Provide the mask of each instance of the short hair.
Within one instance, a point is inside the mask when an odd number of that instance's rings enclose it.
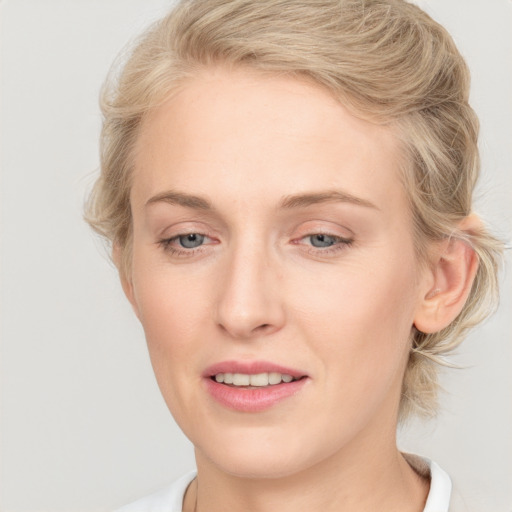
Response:
[[[127,273],[130,269],[132,229],[130,190],[134,158],[133,152],[142,122],[149,112],[161,104],[199,72],[217,65],[240,67],[312,81],[327,90],[356,116],[391,127],[400,142],[404,159],[400,171],[412,212],[416,252],[421,262],[428,242],[450,238],[459,238],[472,247],[478,257],[479,267],[468,299],[462,311],[450,325],[438,332],[427,334],[412,328],[409,360],[403,380],[400,411],[402,421],[413,413],[431,417],[437,411],[438,364],[446,364],[445,356],[456,348],[468,330],[490,313],[497,305],[497,274],[502,245],[483,227],[470,233],[457,230],[458,223],[471,213],[473,190],[479,173],[478,120],[468,102],[470,77],[467,66],[447,31],[418,7],[402,0],[181,0],[168,15],[150,27],[136,42],[120,71],[113,69],[101,93],[101,106],[104,118],[101,136],[101,173],[86,204],[86,219],[96,232],[121,249],[120,273]]]

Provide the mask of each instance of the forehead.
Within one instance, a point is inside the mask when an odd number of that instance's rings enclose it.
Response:
[[[339,187],[356,196],[382,202],[401,192],[398,168],[399,157],[398,142],[390,129],[355,117],[326,90],[304,80],[277,75],[271,76],[248,70],[215,68],[201,73],[188,82],[164,104],[147,116],[141,130],[136,150],[132,198],[139,203],[169,187],[211,196],[213,186],[224,192],[271,199],[273,191],[278,195],[315,191]]]

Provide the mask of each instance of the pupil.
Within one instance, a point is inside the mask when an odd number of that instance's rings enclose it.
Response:
[[[311,238],[311,242],[314,247],[328,247],[334,244],[335,243],[334,238],[328,235],[320,234],[316,234],[318,235],[313,235]]]
[[[203,243],[204,239],[204,236],[196,233],[189,233],[191,234],[184,235],[179,237],[179,241],[181,246],[185,248],[194,248],[199,246]]]

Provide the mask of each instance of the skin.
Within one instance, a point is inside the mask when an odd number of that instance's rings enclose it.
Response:
[[[133,259],[130,273],[123,277],[123,287],[143,326],[156,378],[171,413],[195,446],[198,476],[187,492],[183,509],[212,512],[230,510],[279,511],[422,511],[430,485],[413,471],[397,450],[395,436],[401,385],[409,350],[410,332],[416,321],[429,329],[429,319],[445,322],[440,302],[449,264],[441,268],[420,266],[414,252],[411,217],[398,171],[401,153],[390,129],[354,117],[327,92],[317,86],[291,78],[263,76],[251,71],[215,68],[197,76],[145,120],[137,145],[131,198],[133,221]],[[201,375],[207,366],[222,360],[265,360],[301,370],[309,379],[298,394],[260,413],[232,411],[213,401],[204,388]],[[206,236],[194,250],[182,247],[178,236],[192,233]],[[329,247],[315,247],[317,233],[328,237]]]

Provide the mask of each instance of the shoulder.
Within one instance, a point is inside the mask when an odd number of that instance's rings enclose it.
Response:
[[[187,488],[192,481],[196,476],[196,472],[193,471],[183,476],[168,486],[160,490],[121,507],[113,512],[182,512],[182,507],[184,495]]]

